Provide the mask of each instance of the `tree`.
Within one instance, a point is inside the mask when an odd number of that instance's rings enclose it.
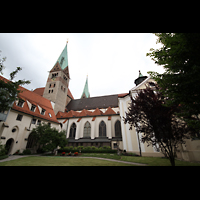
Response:
[[[52,151],[53,154],[54,148],[55,150],[58,146],[62,148],[66,146],[68,142],[68,141],[66,138],[64,130],[59,132],[56,128],[51,128],[48,124],[42,123],[32,130],[30,134],[32,134],[33,137],[36,141],[37,146],[38,144],[38,149],[42,149],[44,151]]]
[[[155,79],[161,88],[163,94],[168,100],[166,105],[170,107],[174,105],[180,106],[181,112],[176,114],[180,117],[184,117],[184,119],[188,125],[196,129],[196,132],[199,132],[200,128],[200,116],[199,118],[200,110],[200,59],[199,55],[200,51],[200,33],[159,33],[155,34],[158,38],[157,42],[164,45],[159,49],[150,49],[151,53],[147,53],[147,56],[150,56],[155,63],[164,67],[165,71],[162,75],[156,72],[149,72],[150,76]]]
[[[13,80],[18,72],[22,70],[22,68],[21,67],[17,67],[16,70],[10,73],[10,81],[7,81],[0,79],[0,112],[3,112],[9,110],[12,106],[12,104],[17,98],[18,93],[20,93],[19,86],[22,85],[26,84],[30,84],[30,83],[29,79],[28,81],[23,80],[13,81]],[[4,58],[0,59],[0,72],[3,76],[3,72],[2,72],[5,67],[4,68],[3,62],[5,62],[6,58],[5,56]]]
[[[128,107],[128,112],[126,112],[126,117],[123,118],[125,124],[129,122],[131,130],[133,125],[137,132],[142,134],[141,142],[154,146],[154,148],[158,148],[157,145],[159,145],[159,148],[165,156],[169,159],[172,166],[175,166],[175,160],[176,152],[178,144],[184,144],[185,142],[184,140],[190,138],[190,132],[188,128],[186,123],[181,119],[175,116],[175,112],[178,112],[179,107],[173,106],[169,106],[171,107],[163,106],[167,103],[157,84],[156,83],[154,89],[148,85],[146,85],[146,89],[138,90],[135,98],[131,97],[130,107]]]

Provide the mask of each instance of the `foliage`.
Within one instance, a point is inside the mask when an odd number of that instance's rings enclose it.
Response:
[[[6,155],[6,152],[5,145],[1,145],[1,140],[0,142],[0,156],[2,156]]]
[[[72,152],[72,153],[80,150],[81,148],[81,153],[116,153],[117,151],[118,150],[113,150],[109,147],[103,147],[103,148],[101,147],[97,148],[93,146],[91,147],[89,146],[85,147],[81,146],[75,147],[69,146],[71,147],[66,147],[59,149],[58,150],[59,153],[64,152],[62,151],[68,152]]]
[[[13,81],[13,80],[18,72],[22,70],[22,68],[21,67],[17,67],[16,70],[10,73],[10,81],[6,82],[0,79],[0,112],[3,112],[9,110],[12,106],[13,103],[17,98],[18,93],[22,92],[18,89],[20,85],[29,84],[30,84],[30,81],[21,80],[15,81]],[[3,76],[3,69],[5,69],[5,66],[2,64],[5,62],[6,58],[5,56],[4,58],[0,59],[0,72]]]
[[[200,119],[199,115],[200,111],[200,81],[200,59],[199,55],[200,51],[200,33],[159,33],[155,34],[158,38],[157,42],[164,45],[159,49],[150,49],[151,53],[147,53],[147,56],[150,56],[155,63],[164,67],[165,71],[162,75],[156,72],[148,72],[157,82],[161,88],[164,96],[165,96],[167,100],[166,106],[180,105],[181,112],[177,113],[177,115],[184,118],[188,125],[196,129],[198,133],[200,129]]]
[[[28,149],[25,149],[23,152],[24,155],[30,155],[31,153],[32,152]]]
[[[65,131],[61,131],[59,132],[56,128],[52,128],[47,124],[43,123],[37,126],[37,127],[33,129],[31,133],[39,146],[39,150],[40,148],[44,151],[52,151],[53,154],[54,149],[60,146],[61,148],[67,145],[68,141],[66,138],[65,133]]]
[[[186,124],[182,119],[178,118],[174,115],[180,109],[175,106],[168,107],[164,106],[166,102],[159,87],[156,83],[154,89],[147,85],[146,84],[146,89],[138,90],[136,96],[131,98],[131,102],[125,117],[124,119],[124,123],[129,123],[131,130],[133,125],[136,129],[136,131],[142,135],[141,140],[144,144],[145,142],[149,145],[153,145],[155,149],[158,143],[160,149],[165,156],[170,159],[171,165],[176,165],[174,160],[176,153],[177,145],[185,143],[184,139],[189,139],[192,133],[188,128]]]

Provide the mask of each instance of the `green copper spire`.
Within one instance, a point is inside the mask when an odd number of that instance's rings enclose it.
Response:
[[[139,77],[143,77],[143,76],[140,71],[139,69]]]
[[[84,98],[89,98],[90,96],[90,95],[88,87],[88,76],[87,76],[84,88],[81,98],[81,99]]]
[[[66,45],[59,57],[57,61],[58,61],[63,71],[68,65],[68,57],[67,48],[68,40],[66,44]]]

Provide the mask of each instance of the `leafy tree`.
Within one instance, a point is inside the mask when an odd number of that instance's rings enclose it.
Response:
[[[10,73],[10,81],[5,81],[0,79],[0,112],[3,112],[8,110],[12,107],[12,103],[17,99],[17,96],[20,91],[18,88],[19,88],[19,85],[30,84],[30,81],[21,80],[15,81],[13,81],[13,80],[18,72],[22,70],[22,68],[21,67],[17,67],[16,70]],[[0,72],[3,76],[3,72],[2,72],[5,67],[3,64],[5,62],[6,58],[5,56],[4,58],[0,59]]]
[[[54,149],[58,147],[58,146],[62,148],[66,146],[68,142],[68,141],[66,138],[64,130],[59,132],[56,128],[51,128],[48,124],[42,123],[32,130],[30,134],[32,134],[33,138],[36,140],[36,144],[37,144],[39,149],[41,149],[44,151],[52,151],[53,154]]]
[[[2,156],[6,155],[6,152],[5,145],[2,145],[0,140],[0,156]]]
[[[148,72],[157,82],[161,88],[163,94],[166,98],[168,100],[166,104],[168,106],[176,105],[176,106],[180,105],[181,112],[176,114],[180,117],[182,116],[189,126],[194,127],[198,133],[200,129],[200,116],[199,118],[200,110],[200,58],[199,56],[200,52],[200,33],[157,33],[155,34],[158,38],[157,42],[164,45],[159,49],[150,49],[151,53],[147,53],[147,56],[150,56],[155,63],[164,67],[165,71],[162,75],[156,72]]]
[[[124,118],[124,123],[130,123],[130,130],[134,126],[137,132],[142,134],[141,141],[157,148],[156,145],[158,145],[163,154],[170,160],[172,166],[175,166],[175,160],[176,152],[178,144],[184,144],[185,142],[184,140],[190,138],[190,133],[192,133],[188,128],[186,123],[182,120],[177,118],[174,113],[179,111],[179,107],[173,106],[168,107],[163,105],[166,105],[166,101],[160,90],[159,86],[156,83],[154,89],[146,84],[146,89],[138,90],[136,96],[131,98],[131,102],[125,117]]]

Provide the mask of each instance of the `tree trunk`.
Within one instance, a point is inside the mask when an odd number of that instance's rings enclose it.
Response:
[[[139,133],[137,131],[138,141],[140,154],[140,158],[142,156],[141,152],[141,148],[140,143]]]
[[[169,159],[170,159],[171,166],[175,166],[175,160],[174,155],[170,155]]]

